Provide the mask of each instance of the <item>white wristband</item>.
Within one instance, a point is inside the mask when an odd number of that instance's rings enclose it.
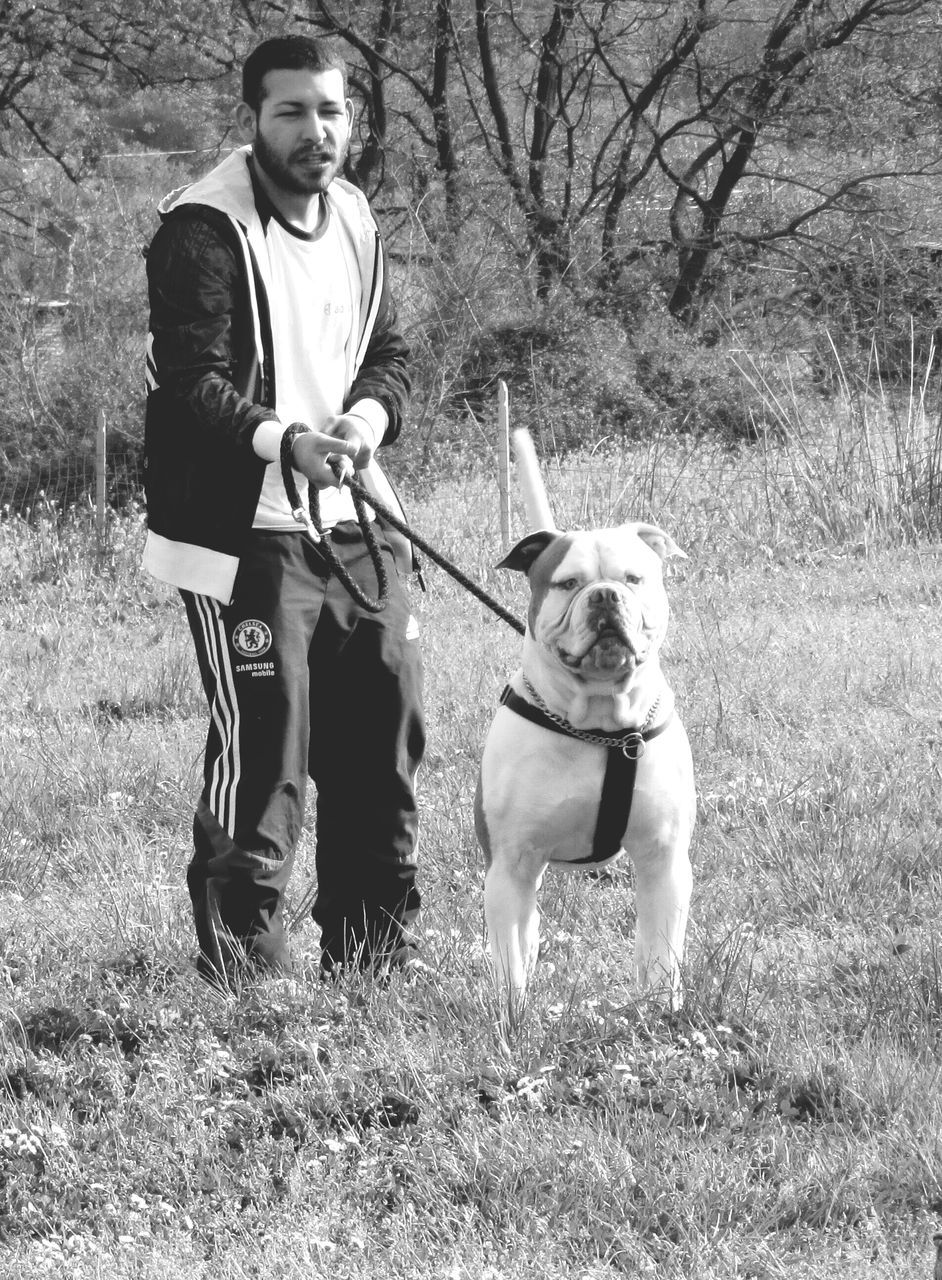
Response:
[[[256,429],[252,438],[253,451],[267,463],[279,461],[281,440],[286,429],[286,425],[275,419],[262,421]]]

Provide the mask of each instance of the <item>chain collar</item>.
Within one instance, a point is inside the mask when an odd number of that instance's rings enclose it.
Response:
[[[543,714],[566,734],[580,740],[592,744],[620,750],[627,759],[637,760],[644,754],[645,748],[644,734],[650,729],[658,710],[661,699],[660,693],[650,708],[644,721],[639,728],[626,731],[618,735],[609,735],[580,730],[574,726],[564,717],[551,711],[527,677],[523,675],[523,682],[531,699]]]

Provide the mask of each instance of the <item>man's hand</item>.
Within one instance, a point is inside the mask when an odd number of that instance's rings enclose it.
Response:
[[[373,437],[368,424],[363,418],[355,414],[345,414],[327,419],[324,429],[329,436],[355,446],[355,452],[350,455],[356,468],[361,470],[368,465],[373,455],[374,449]]]
[[[320,489],[339,485],[339,481],[327,461],[331,458],[349,458],[355,462],[358,451],[361,446],[340,436],[312,430],[300,435],[294,440],[291,451],[293,467],[306,477],[311,484]]]

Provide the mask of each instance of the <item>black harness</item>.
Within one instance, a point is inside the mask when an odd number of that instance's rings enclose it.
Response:
[[[595,730],[578,730],[560,717],[555,718],[517,693],[508,684],[501,696],[500,703],[516,714],[543,728],[571,737],[605,746],[606,764],[591,855],[580,859],[566,860],[566,866],[589,865],[609,860],[620,851],[631,809],[638,762],[646,743],[661,734],[671,722],[673,715],[654,727],[644,729],[630,728],[615,733]]]

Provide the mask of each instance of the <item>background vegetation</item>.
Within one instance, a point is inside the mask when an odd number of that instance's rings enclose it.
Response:
[[[97,410],[107,412],[114,458],[133,472],[141,421],[140,349],[146,323],[141,256],[154,230],[156,199],[206,169],[233,140],[230,125],[242,57],[263,36],[291,30],[333,35],[349,56],[359,121],[348,174],[370,192],[389,238],[418,377],[414,414],[401,466],[428,464],[440,446],[476,448],[498,376],[511,382],[515,413],[557,449],[667,429],[752,437],[768,425],[764,404],[740,369],[744,358],[782,370],[797,388],[833,390],[840,377],[891,382],[927,365],[940,322],[940,16],[935,0],[647,0],[586,2],[439,0],[434,4],[210,0],[202,4],[7,0],[0,4],[0,449],[8,500],[44,487],[80,489]],[[128,492],[119,467],[115,496]]]

